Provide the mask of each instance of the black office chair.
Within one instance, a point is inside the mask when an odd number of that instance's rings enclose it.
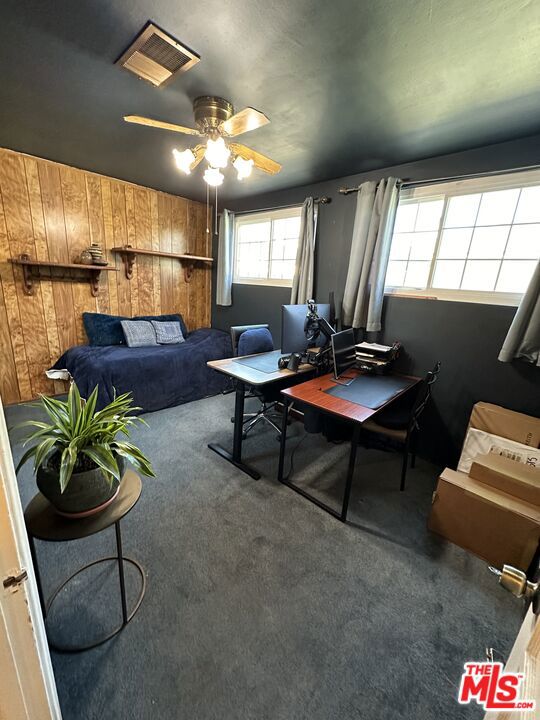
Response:
[[[279,388],[273,384],[268,387],[250,388],[246,393],[245,398],[257,398],[260,403],[259,409],[255,412],[244,414],[243,419],[244,428],[243,433],[244,438],[259,422],[265,422],[275,429],[277,433],[281,436],[281,429],[278,423],[280,415],[275,408],[276,403],[279,399]],[[272,351],[274,348],[268,324],[259,324],[257,325],[248,325],[234,326],[230,328],[233,353],[234,357]],[[265,329],[267,333],[249,333],[249,339],[243,334],[247,331],[256,331]],[[230,422],[235,422],[233,417]],[[276,370],[278,369],[276,359]]]
[[[419,420],[430,399],[433,384],[437,381],[441,367],[439,360],[417,388],[416,392],[412,391],[404,394],[402,398],[391,404],[388,408],[375,415],[375,419],[366,421],[362,426],[363,431],[381,436],[402,445],[403,457],[400,490],[404,491],[409,455],[411,455],[411,468],[415,467],[417,441],[420,428]]]

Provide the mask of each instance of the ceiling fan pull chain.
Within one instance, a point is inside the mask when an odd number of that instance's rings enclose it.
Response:
[[[207,183],[206,188],[206,233],[209,234],[210,232],[210,216],[209,195],[209,186]]]
[[[218,188],[216,185],[215,192],[215,233],[217,236],[218,232]]]

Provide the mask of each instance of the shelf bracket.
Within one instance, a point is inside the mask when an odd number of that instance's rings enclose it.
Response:
[[[90,281],[91,293],[93,297],[97,297],[99,294],[99,283],[101,272],[102,271],[98,270],[92,271],[90,273]]]
[[[186,283],[190,283],[194,269],[195,261],[190,261],[182,260],[184,267],[184,279]],[[191,253],[186,253],[184,254],[188,255]]]
[[[23,290],[26,295],[33,295],[33,275],[31,269],[28,265],[21,265],[22,274],[23,282]],[[21,254],[19,257],[20,260],[25,261],[31,260],[28,254]]]
[[[136,256],[135,254],[128,252],[121,252],[120,254],[124,265],[125,275],[128,280],[131,280],[133,275],[133,266],[135,262]],[[131,249],[131,245],[125,245],[124,247],[127,249]]]

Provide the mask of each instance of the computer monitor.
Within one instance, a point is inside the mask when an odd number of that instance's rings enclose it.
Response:
[[[334,380],[343,384],[349,384],[355,377],[342,377],[345,371],[354,366],[356,362],[355,338],[353,329],[348,329],[335,334],[331,338],[334,366]]]
[[[308,309],[307,305],[282,305],[282,312],[281,339],[281,352],[285,354],[296,352],[304,354],[309,346],[304,331],[304,326]],[[330,304],[317,304],[318,315],[328,321],[330,321]],[[322,333],[315,345],[319,347],[324,345],[326,339]]]

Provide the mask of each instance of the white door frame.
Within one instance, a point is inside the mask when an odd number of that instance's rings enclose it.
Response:
[[[521,697],[526,700],[535,700],[537,709],[533,712],[523,710],[501,711],[489,711],[484,715],[484,720],[535,720],[540,707],[540,621],[533,611],[533,605],[531,602],[509,657],[505,665],[505,672],[524,673],[524,681],[521,690]]]
[[[0,717],[12,720],[62,720],[37,587],[18,489],[2,402],[0,396],[0,669]],[[12,588],[4,589],[3,578],[12,575],[17,575],[23,570],[27,571],[28,579]]]

